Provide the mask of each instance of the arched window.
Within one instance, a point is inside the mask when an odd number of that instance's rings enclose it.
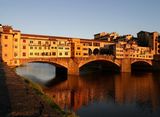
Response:
[[[88,51],[88,55],[92,55],[92,51],[89,47]]]
[[[99,53],[99,49],[95,48],[93,52],[94,55],[98,55]]]

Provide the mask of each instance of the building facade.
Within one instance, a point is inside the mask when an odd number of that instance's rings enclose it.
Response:
[[[15,65],[19,65],[19,59],[40,58],[63,58],[82,57],[87,57],[90,55],[94,55],[99,54],[100,48],[104,48],[107,45],[112,44],[112,43],[105,41],[96,40],[90,39],[84,39],[67,37],[51,36],[44,35],[26,34],[20,33],[22,32],[18,30],[14,30],[11,26],[2,26],[3,31],[1,34],[2,55],[2,57],[3,61],[7,63],[10,66]]]

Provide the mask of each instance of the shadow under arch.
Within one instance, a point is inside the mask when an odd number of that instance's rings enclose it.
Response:
[[[110,61],[104,60],[95,60],[93,61],[87,62],[87,63],[83,65],[78,69],[80,69],[80,73],[81,75],[86,74],[94,73],[95,72],[99,73],[100,72],[104,73],[113,72],[118,72],[119,74],[120,70],[120,66],[119,66],[116,64]]]
[[[141,72],[149,72],[153,71],[153,69],[152,64],[146,61],[136,61],[131,63],[131,68],[132,72],[136,71]]]
[[[66,76],[67,76],[67,71],[68,71],[66,66],[61,65],[53,62],[43,61],[30,61],[32,62],[27,62],[21,65],[23,66],[24,64],[24,66],[29,63],[40,63],[49,64],[55,66],[55,77]]]

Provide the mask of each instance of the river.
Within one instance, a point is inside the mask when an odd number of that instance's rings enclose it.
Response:
[[[143,72],[125,73],[96,73],[80,76],[55,77],[55,68],[53,65],[41,63],[30,63],[25,66],[19,67],[16,69],[16,73],[22,76],[30,79],[45,86],[44,91],[47,95],[51,97],[61,108],[67,111],[74,111],[78,116],[83,117],[142,117],[160,117],[160,73]]]

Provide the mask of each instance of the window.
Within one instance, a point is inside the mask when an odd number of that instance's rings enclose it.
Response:
[[[5,39],[8,39],[8,36],[5,36]]]
[[[23,40],[23,43],[26,43],[26,40]]]
[[[69,50],[69,48],[64,48],[67,50]]]
[[[43,52],[40,54],[43,56],[46,54]]]
[[[26,46],[23,46],[23,49],[26,49]]]
[[[15,48],[18,48],[16,45]]]
[[[56,42],[53,42],[53,44],[56,44]]]
[[[49,44],[47,40],[45,43],[45,44]]]
[[[83,48],[83,50],[88,50],[88,48]]]
[[[23,51],[22,56],[26,56],[26,53],[24,52]]]
[[[52,52],[52,55],[55,56],[56,54],[56,52]]]
[[[48,52],[46,52],[46,56],[48,56]]]
[[[63,49],[63,47],[59,47],[58,49]]]
[[[68,52],[65,52],[65,55],[68,55]]]
[[[32,45],[30,48],[31,49],[33,49]]]
[[[7,47],[9,45],[6,44],[3,46]]]
[[[33,55],[32,51],[30,54],[31,55]]]
[[[41,41],[38,41],[38,44],[41,45]]]
[[[39,47],[39,49],[42,49],[42,47]]]
[[[80,47],[77,47],[78,50],[80,50]]]
[[[36,56],[39,56],[39,53],[35,53]]]
[[[16,53],[14,53],[14,57],[15,57],[19,54]]]
[[[17,64],[17,61],[15,59],[14,63]]]
[[[93,46],[100,46],[100,43],[93,43]]]
[[[30,43],[33,43],[33,41],[30,41]]]
[[[34,48],[37,49],[37,47]]]
[[[7,54],[4,54],[5,57],[7,57]]]
[[[60,57],[62,54],[63,53],[59,53]]]
[[[19,41],[17,40],[19,39],[15,39],[15,42]]]

